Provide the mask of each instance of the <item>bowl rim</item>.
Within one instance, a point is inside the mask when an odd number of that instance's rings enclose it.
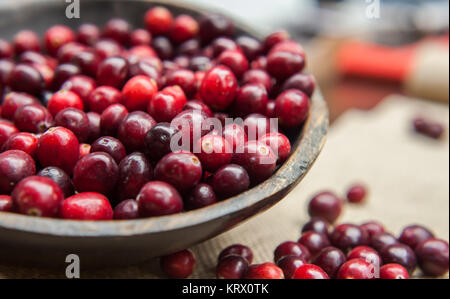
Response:
[[[292,152],[290,156],[269,179],[245,192],[210,206],[195,210],[172,215],[130,220],[87,221],[58,219],[41,217],[31,217],[26,215],[4,212],[0,212],[0,228],[14,231],[50,235],[60,237],[94,237],[131,236],[172,231],[203,224],[219,218],[225,217],[246,209],[249,209],[285,190],[293,188],[306,174],[312,166],[322,149],[325,142],[328,128],[328,110],[319,88],[317,89],[311,98],[310,114],[299,132]],[[206,11],[197,5],[187,5],[178,1],[131,0],[141,2],[147,2],[153,5],[164,5],[170,7],[177,7],[200,14]],[[231,18],[237,27],[249,35],[261,39],[261,35],[234,18]],[[15,5],[31,3],[17,1]],[[44,2],[56,3],[56,0],[47,0]],[[93,0],[99,2],[109,0]]]

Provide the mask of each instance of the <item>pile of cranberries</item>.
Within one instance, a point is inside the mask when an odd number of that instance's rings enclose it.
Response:
[[[309,203],[309,212],[311,219],[302,228],[300,238],[296,241],[287,241],[279,245],[274,252],[274,263],[252,264],[253,254],[251,249],[243,245],[237,244],[229,246],[220,253],[216,270],[217,278],[224,279],[408,279],[415,271],[418,266],[426,276],[439,277],[445,275],[449,269],[449,247],[448,242],[436,238],[430,230],[420,225],[412,225],[405,227],[398,237],[386,232],[382,224],[374,221],[365,223],[361,225],[347,224],[340,224],[332,227],[342,212],[344,201],[332,192],[324,191],[313,197]],[[186,250],[180,253],[161,258],[162,270],[169,276],[175,278],[186,278],[194,271],[195,259],[191,251]],[[360,199],[366,191],[362,184],[358,184],[350,188],[347,196],[349,201],[355,198]]]
[[[233,23],[222,15],[211,13],[195,19],[188,15],[173,16],[165,7],[154,7],[145,12],[144,28],[135,29],[126,20],[114,18],[101,27],[91,24],[83,24],[75,31],[63,25],[56,25],[48,29],[41,40],[35,32],[28,30],[19,31],[11,42],[0,39],[0,195],[0,211],[14,212],[28,215],[81,220],[133,219],[173,214],[210,205],[243,192],[270,177],[278,166],[289,157],[291,150],[289,139],[271,123],[277,119],[281,131],[301,126],[308,117],[315,81],[311,75],[303,73],[306,57],[303,48],[284,31],[273,33],[261,42],[249,36],[236,36]],[[173,138],[180,135],[189,139],[190,145],[174,152],[172,145]],[[213,122],[221,124],[220,129],[204,125]],[[241,123],[227,123],[228,119],[241,118]],[[188,255],[180,254],[175,260]]]

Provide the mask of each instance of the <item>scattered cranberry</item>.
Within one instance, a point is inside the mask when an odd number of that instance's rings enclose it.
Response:
[[[87,99],[88,106],[90,111],[100,113],[100,114],[109,106],[120,102],[122,98],[122,95],[120,91],[113,87],[107,86],[100,86],[93,90],[89,95]]]
[[[64,83],[68,80],[69,80],[73,77],[81,74],[81,71],[79,67],[73,64],[69,63],[65,63],[57,66],[54,72],[54,76],[52,81],[51,88],[53,90],[57,90],[61,88],[64,89],[69,90],[71,90],[66,87],[62,88],[63,83]]]
[[[270,76],[266,71],[258,69],[251,69],[253,70],[249,70],[243,74],[242,80],[242,84],[244,85],[249,84],[256,84],[263,85],[267,92],[271,92],[272,86],[273,85],[272,80]]]
[[[250,179],[248,174],[246,170],[242,167],[234,164],[230,164],[222,167],[214,174],[212,182],[213,188],[217,195],[222,198],[228,198],[237,195],[249,189],[250,183]]]
[[[394,263],[399,264],[403,266],[407,269],[409,273],[413,273],[417,265],[417,261],[416,256],[414,252],[408,245],[402,244],[394,244],[384,248],[381,252],[381,256],[385,264]]]
[[[376,271],[375,266],[368,262],[363,259],[352,259],[343,264],[337,274],[337,279],[376,279]]]
[[[113,211],[111,206],[107,198],[101,194],[93,192],[87,192],[83,193],[79,193],[64,200],[62,204],[61,211],[61,216],[63,219],[80,220],[92,220],[96,221],[107,220],[112,220],[113,216]]]
[[[153,162],[157,162],[166,155],[170,153],[171,151],[170,145],[172,137],[176,134],[177,130],[175,128],[171,127],[169,123],[159,123],[151,128],[148,132],[144,140],[145,150],[146,153]]]
[[[217,266],[216,271],[216,277],[219,279],[242,279],[247,271],[249,267],[248,261],[244,258],[240,256],[234,255],[229,255],[220,260]]]
[[[52,116],[46,108],[39,104],[31,104],[23,106],[16,110],[14,117],[14,123],[18,129],[25,132],[38,133],[42,133],[54,125]]]
[[[294,74],[302,71],[305,66],[305,60],[304,56],[297,53],[293,53],[289,51],[280,51],[282,50],[275,51],[271,50],[273,51],[268,55],[267,60],[267,70],[275,77],[280,80],[288,78]]]
[[[140,191],[137,197],[137,201],[139,205],[139,210],[142,217],[147,217],[167,215],[178,213],[182,211],[183,207],[183,203],[182,199],[180,195],[176,189],[170,185],[164,182],[157,181],[153,181],[146,184]]]
[[[245,72],[249,69],[249,63],[247,59],[243,53],[239,50],[225,50],[217,59],[217,63],[225,66],[229,67],[237,78],[241,78]]]
[[[117,136],[118,131],[119,127],[122,122],[126,117],[128,115],[128,111],[124,105],[118,104],[113,104],[104,110],[101,116],[100,123],[101,131],[102,135],[111,136]]]
[[[238,92],[236,98],[234,102],[234,109],[238,115],[245,116],[254,113],[264,114],[265,112],[268,100],[268,95],[266,90],[264,86],[260,84],[248,84],[241,87]]]
[[[50,55],[55,56],[58,50],[62,45],[75,41],[76,37],[74,33],[71,29],[66,26],[60,25],[55,25],[50,28],[45,32],[44,39],[46,48]]]
[[[302,233],[309,232],[307,231],[311,231],[327,236],[329,236],[329,232],[331,226],[328,221],[323,218],[317,217],[313,217],[310,221],[305,224],[302,229]]]
[[[284,82],[284,83],[281,90],[284,91],[288,90],[295,89],[299,90],[303,92],[310,98],[313,94],[316,86],[316,82],[314,76],[307,74],[299,73],[292,76]]]
[[[200,30],[199,34],[201,39],[204,44],[208,43],[214,39],[221,36],[232,36],[235,30],[232,22],[226,17],[220,14],[214,13],[209,13],[201,16],[199,20]]]
[[[209,117],[213,117],[213,114],[211,110],[207,105],[202,102],[198,100],[190,100],[184,105],[183,110],[183,111],[192,110],[197,110],[201,111],[207,115]]]
[[[402,266],[398,264],[386,264],[380,268],[380,279],[386,280],[399,279],[409,279],[409,274],[407,270]]]
[[[361,225],[361,229],[365,230],[369,236],[370,239],[372,239],[372,237],[379,233],[384,233],[385,231],[385,229],[383,225],[377,222],[373,221],[372,222],[368,222]]]
[[[107,38],[113,39],[114,40],[121,44],[127,44],[129,41],[131,31],[131,27],[129,23],[126,21],[122,19],[118,18],[113,18],[107,22],[103,28],[102,33],[102,37]]]
[[[298,242],[306,247],[312,255],[316,255],[319,251],[326,247],[330,246],[330,242],[327,236],[322,234],[317,233],[317,232],[310,231],[302,234],[302,235],[298,241]]]
[[[343,203],[341,199],[331,192],[325,191],[327,192],[322,192],[314,196],[311,200],[309,204],[308,212],[311,217],[321,217],[325,219],[331,223],[334,223],[340,215],[342,211],[342,207]]]
[[[223,259],[228,256],[238,256],[242,257],[247,260],[249,264],[251,264],[253,260],[253,254],[252,250],[248,247],[240,244],[234,244],[222,250],[218,258],[219,262]]]
[[[327,273],[330,278],[336,278],[338,271],[341,267],[347,260],[344,254],[341,250],[334,247],[326,247],[319,251],[312,263],[323,269]]]
[[[447,241],[432,238],[421,243],[417,246],[415,252],[421,269],[426,275],[435,276],[441,276],[447,273],[449,269],[449,246]]]
[[[34,104],[38,104],[38,102],[36,98],[32,96],[25,93],[13,92],[9,92],[11,93],[6,94],[3,100],[2,107],[2,112],[1,117],[8,120],[14,120],[14,115],[17,110],[22,107],[26,105]]]
[[[434,234],[426,228],[422,226],[417,225],[413,225],[405,228],[400,235],[398,239],[400,243],[401,243],[405,244],[409,246],[414,250],[421,243],[427,240],[434,238]]]
[[[209,105],[216,110],[223,110],[230,106],[234,99],[236,95],[237,91],[237,81],[235,75],[231,71],[231,70],[224,66],[218,66],[213,68],[207,72],[200,88],[200,94],[204,102]]]
[[[236,42],[239,46],[247,58],[250,61],[256,58],[262,53],[263,49],[262,50],[262,45],[257,39],[247,36],[242,36],[238,38],[237,37]]]
[[[34,67],[30,65],[26,64],[17,64],[12,70],[8,78],[8,84],[11,89],[15,91],[23,92],[28,93],[34,95],[39,95],[43,90],[45,86],[45,82],[40,72]]]
[[[197,91],[195,73],[190,70],[184,69],[181,69],[170,72],[166,77],[166,85],[169,86],[173,86],[177,85],[182,88],[187,97],[190,98],[194,96]]]
[[[173,120],[177,115],[183,111],[183,108],[187,101],[186,97],[182,89],[178,86],[170,86],[155,95],[151,100],[148,106],[148,110],[149,114],[153,116],[158,122],[169,122]]]
[[[370,240],[370,246],[380,252],[385,248],[391,245],[398,244],[399,242],[392,234],[385,232],[381,232],[372,236]]]
[[[114,214],[113,218],[116,220],[124,220],[137,219],[139,218],[139,214],[138,203],[133,199],[129,199],[123,201],[116,206],[114,210]]]
[[[116,196],[119,200],[123,200],[131,198],[136,198],[139,192],[144,185],[152,179],[153,175],[153,169],[151,165],[145,156],[141,153],[132,153],[121,160],[119,167],[119,175],[117,184],[116,189]]]
[[[33,134],[23,132],[21,133],[17,133],[8,138],[1,149],[2,151],[15,150],[19,150],[23,151],[28,154],[34,158],[38,140],[36,136]]]
[[[74,193],[74,187],[70,178],[63,170],[57,167],[53,167],[52,166],[44,168],[40,171],[39,171],[37,175],[40,176],[48,178],[54,181],[61,189],[63,193],[65,198],[66,198],[73,195]]]
[[[199,25],[195,19],[188,15],[179,15],[174,21],[172,30],[170,35],[172,40],[176,43],[181,43],[190,39],[196,36],[199,30]]]
[[[185,200],[186,208],[190,210],[198,209],[217,203],[217,199],[213,189],[210,185],[201,183],[196,186],[191,192],[191,193],[187,199]]]
[[[126,152],[125,148],[121,142],[117,139],[113,137],[105,136],[101,137],[94,142],[91,147],[91,153],[96,152],[104,152],[109,154],[114,159],[116,163],[120,163],[122,159],[126,157]]]
[[[89,137],[89,120],[87,116],[83,111],[73,108],[68,108],[58,112],[55,117],[55,125],[58,126],[64,127],[72,131],[78,139],[79,142],[82,143],[86,141]]]
[[[98,27],[95,25],[86,23],[81,25],[78,29],[77,34],[77,41],[81,43],[89,46],[93,46],[97,41],[98,40],[100,35],[100,31]]]
[[[136,151],[142,151],[144,148],[144,140],[149,130],[155,125],[156,125],[156,121],[152,117],[146,113],[141,111],[136,111],[129,114],[124,118],[119,127],[118,132],[118,138],[129,152]]]
[[[248,269],[244,277],[244,279],[284,279],[284,274],[282,270],[278,267],[272,263],[265,263],[263,264],[251,265]]]
[[[277,154],[278,158],[277,162],[280,163],[286,161],[289,156],[291,152],[291,147],[289,139],[283,134],[279,133],[270,133],[266,135],[259,139],[260,142],[264,143],[272,148],[273,152]]]
[[[184,250],[179,252],[168,255],[167,256],[161,257],[160,264],[162,271],[171,278],[181,279],[190,277],[189,276],[193,273],[195,265],[195,258],[193,254],[190,250]]]
[[[328,274],[319,267],[315,265],[307,264],[300,267],[296,270],[294,274],[293,279],[329,279],[329,278]]]
[[[97,77],[97,81],[99,85],[104,85],[111,86],[117,88],[121,88],[127,77],[128,73],[128,65],[127,61],[123,58],[119,57],[111,57],[106,59],[98,65]]]
[[[84,110],[83,100],[75,93],[71,91],[62,90],[55,93],[51,98],[48,104],[48,109],[50,113],[54,116],[59,112],[67,108],[74,108],[80,110]]]
[[[331,242],[333,245],[346,252],[358,246],[367,245],[369,244],[369,238],[366,231],[363,230],[358,226],[351,224],[341,224],[336,227],[330,237]]]
[[[278,261],[277,266],[281,268],[283,271],[285,279],[292,279],[297,269],[302,266],[306,264],[307,264],[305,260],[300,257],[294,256],[285,256]]]
[[[19,133],[19,130],[12,124],[8,122],[0,121],[0,148],[3,147],[4,143],[12,136],[17,133]]]
[[[415,119],[414,119],[413,123],[415,131],[428,137],[435,139],[440,139],[444,133],[445,129],[444,129],[443,125],[439,124],[440,123],[430,121],[420,117],[419,117]]]
[[[21,182],[25,178],[34,175],[36,172],[36,168],[35,163],[32,157],[26,153],[22,151],[18,150],[9,150],[0,154],[0,194],[9,194],[13,190],[17,183]]]
[[[122,94],[121,103],[126,107],[128,111],[146,111],[151,99],[157,92],[158,88],[155,81],[146,76],[139,75],[132,78],[126,83],[122,90]]]
[[[143,29],[137,29],[133,31],[132,31],[130,35],[130,43],[132,46],[141,45],[150,45],[150,44],[152,40],[152,35],[147,30]]]
[[[28,30],[22,30],[15,35],[14,38],[13,42],[16,55],[18,55],[26,51],[29,51],[40,52],[40,40],[36,33],[32,31]]]
[[[277,157],[273,151],[270,147],[264,144],[257,141],[249,141],[244,145],[244,149],[243,153],[239,153],[235,155],[237,157],[233,160],[236,164],[240,165],[246,169],[251,179],[258,183],[263,181],[270,177],[275,170]]]
[[[301,91],[295,90],[287,90],[279,95],[276,100],[275,112],[278,118],[281,125],[288,127],[294,127],[299,125],[303,123],[307,118],[309,114],[310,105],[310,101],[307,95]]]
[[[173,24],[173,17],[170,11],[163,7],[158,6],[151,9],[146,13],[144,18],[145,20],[145,24],[148,30],[154,35],[158,35],[165,34],[169,33],[172,28]]]
[[[281,244],[277,247],[274,253],[274,261],[278,263],[278,261],[282,258],[286,256],[296,256],[301,258],[306,261],[307,261],[312,257],[308,248],[302,244],[295,242],[289,241]]]
[[[354,259],[361,258],[375,266],[376,271],[379,271],[381,266],[383,265],[383,262],[378,252],[370,247],[366,246],[360,246],[355,248],[348,254],[348,258],[349,260]]]
[[[7,195],[0,195],[0,212],[12,212],[13,210],[13,202],[11,196]]]
[[[354,203],[357,204],[362,203],[365,199],[367,194],[367,190],[365,186],[361,184],[356,184],[349,189],[347,193],[347,198],[350,203]]]

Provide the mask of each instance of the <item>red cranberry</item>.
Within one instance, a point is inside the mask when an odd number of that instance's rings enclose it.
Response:
[[[198,158],[194,154],[187,152],[175,152],[167,155],[160,160],[156,166],[155,171],[155,178],[162,181],[169,183],[180,190],[187,190],[193,187],[199,183],[202,177],[202,166]]]
[[[193,253],[189,250],[185,250],[165,256],[161,257],[160,264],[162,270],[165,274],[171,278],[182,279],[187,278],[193,273],[195,266],[195,257]]]
[[[77,53],[87,50],[87,48],[85,45],[75,42],[71,42],[61,46],[58,50],[56,54],[56,57],[60,64],[61,63],[70,63]]]
[[[183,203],[182,199],[180,195],[176,189],[170,185],[164,182],[157,181],[153,181],[146,184],[140,191],[137,197],[137,201],[139,205],[139,210],[142,217],[147,217],[167,215],[178,213],[182,211],[183,207]]]
[[[247,171],[251,179],[258,183],[263,181],[270,177],[275,170],[277,157],[276,156],[270,147],[257,141],[248,141],[244,146],[244,152],[236,154],[235,163],[244,167]]]
[[[14,54],[14,50],[11,44],[7,41],[3,39],[0,39],[0,59],[5,58],[11,58]]]
[[[186,208],[190,210],[198,209],[217,203],[217,199],[213,189],[210,185],[206,184],[198,184],[191,192],[190,196],[186,199],[185,204],[186,204]]]
[[[275,52],[284,51],[300,55],[305,59],[305,55],[303,47],[298,43],[292,40],[287,40],[279,43],[274,46],[269,53],[269,55]]]
[[[107,38],[113,39],[114,40],[121,44],[127,44],[129,40],[131,31],[131,27],[129,23],[126,21],[122,19],[118,18],[113,18],[107,22],[103,28],[102,33],[102,37]]]
[[[313,94],[315,89],[316,83],[314,76],[307,74],[299,73],[292,76],[284,82],[284,83],[281,90],[284,91],[293,89],[297,89],[303,92],[310,98]]]
[[[53,126],[53,117],[46,108],[39,104],[31,104],[24,106],[20,107],[15,113],[14,119],[14,123],[19,130],[27,132],[36,133],[40,133],[44,132],[49,128]]]
[[[372,237],[379,233],[381,233],[385,232],[384,226],[378,222],[372,221],[373,222],[368,222],[363,224],[359,227],[362,227],[360,228],[366,231],[370,239],[372,239]]]
[[[190,39],[196,36],[199,30],[199,25],[195,19],[188,15],[179,15],[174,21],[172,30],[170,35],[172,40],[176,43],[181,43]]]
[[[284,41],[290,40],[291,37],[290,37],[289,33],[283,30],[281,30],[273,33],[267,36],[264,41],[264,47],[266,51],[269,51],[270,50],[277,44]]]
[[[74,187],[70,178],[63,170],[57,167],[47,167],[43,169],[37,174],[39,176],[48,178],[54,181],[61,189],[63,193],[65,198],[66,198],[73,195],[74,193]]]
[[[265,112],[268,100],[268,95],[266,90],[263,85],[257,84],[247,84],[240,88],[237,94],[236,98],[234,102],[234,109],[238,115],[245,116],[254,113],[264,114]]]
[[[329,232],[331,226],[328,221],[323,218],[319,217],[313,217],[310,221],[305,224],[302,229],[302,233],[308,232],[311,231],[327,236],[329,236]]]
[[[305,260],[300,257],[294,256],[286,256],[282,258],[277,262],[277,266],[281,268],[284,274],[285,279],[292,279],[294,275],[296,270],[300,267],[306,264],[307,264]]]
[[[139,217],[138,203],[133,199],[129,199],[123,201],[116,206],[114,210],[114,214],[113,218],[116,220],[123,220],[138,219]]]
[[[3,100],[2,108],[2,112],[1,116],[6,119],[11,120],[13,120],[15,112],[21,107],[31,104],[37,104],[38,102],[36,98],[32,96],[25,93],[13,92],[9,92],[11,93],[6,94]]]
[[[190,149],[196,141],[211,131],[206,129],[208,119],[208,115],[201,111],[192,110],[188,110],[182,112],[175,117],[171,122],[171,126],[179,131],[183,139],[183,143],[188,142],[188,144],[182,144],[183,149]]]
[[[148,131],[155,125],[156,125],[156,121],[152,117],[146,113],[141,111],[136,111],[129,114],[124,118],[119,127],[118,132],[118,138],[129,152],[140,151],[144,149],[144,140],[146,136]]]
[[[70,78],[81,74],[81,71],[79,67],[73,64],[69,63],[65,63],[57,66],[54,72],[54,75],[53,80],[51,86],[52,90],[57,90],[61,87],[63,83],[70,79]]]
[[[449,246],[447,241],[441,240],[433,238],[420,243],[416,248],[415,254],[416,253],[420,268],[426,275],[435,276],[441,276],[447,273],[449,269]]]
[[[372,236],[370,240],[370,246],[380,252],[385,248],[391,245],[397,244],[399,243],[397,239],[391,234],[386,232],[381,232]]]
[[[186,97],[182,89],[178,86],[171,86],[167,87],[153,97],[149,103],[147,111],[159,122],[169,122],[173,120],[179,113],[183,111],[183,108],[187,101]]]
[[[20,150],[25,152],[34,158],[37,145],[38,139],[34,134],[32,134],[23,132],[21,133],[17,133],[8,138],[1,149],[2,151],[15,150]]]
[[[80,159],[90,154],[91,150],[91,145],[83,143],[79,145],[79,159]]]
[[[316,255],[319,251],[326,247],[330,246],[330,242],[327,236],[322,234],[317,233],[317,232],[310,231],[302,234],[302,235],[298,241],[301,244],[307,248],[312,255]]]
[[[79,66],[82,71],[82,73],[88,76],[95,77],[97,74],[101,60],[99,54],[92,49],[88,49],[75,53],[74,55],[70,61],[72,63],[78,66]]]
[[[48,109],[50,113],[54,116],[59,112],[67,108],[74,108],[80,110],[84,110],[83,100],[75,93],[71,91],[62,90],[55,93],[51,98],[48,104]]]
[[[107,198],[101,194],[93,192],[86,192],[77,194],[68,198],[63,201],[61,211],[61,216],[63,219],[80,220],[92,220],[96,221],[107,220],[112,220],[113,216],[113,211],[111,206]]]
[[[100,114],[99,114],[95,112],[89,112],[85,115],[87,115],[89,122],[89,139],[87,139],[91,142],[99,138],[101,133],[100,124]]]
[[[216,136],[210,134],[205,136],[198,140],[197,146],[193,148],[199,150],[199,153],[197,155],[201,162],[204,169],[212,172],[227,164],[231,163],[232,155],[231,147],[225,139],[220,136]]]
[[[31,51],[27,51],[23,53],[18,57],[18,62],[19,62],[32,65],[46,65],[50,67],[52,69],[57,66],[56,65],[56,61],[54,61],[54,59],[44,55],[43,54]]]
[[[12,90],[22,92],[28,93],[34,95],[39,95],[43,91],[45,84],[44,79],[38,70],[32,66],[25,64],[17,64],[11,72],[8,79],[8,84]]]
[[[216,110],[225,110],[233,101],[236,95],[237,91],[237,81],[235,75],[231,71],[231,70],[224,66],[218,66],[213,68],[207,72],[203,81],[200,88],[200,94],[204,102]]]
[[[244,279],[284,279],[284,274],[282,270],[282,269],[271,263],[263,263],[265,264],[250,265],[244,277]]]
[[[345,252],[349,250],[358,246],[365,245],[369,245],[369,238],[366,231],[363,230],[358,226],[351,224],[341,224],[336,227],[331,235],[330,239],[332,244]]]
[[[440,139],[443,135],[445,131],[444,127],[441,124],[437,123],[429,123],[427,126],[425,133],[428,137],[430,137],[434,139]]]
[[[388,264],[389,263],[394,263],[399,264],[403,266],[407,269],[410,274],[415,270],[417,265],[417,261],[416,256],[413,250],[408,246],[404,244],[394,244],[384,248],[381,252],[381,256],[384,262]]]
[[[310,101],[306,94],[300,91],[296,90],[287,90],[279,95],[276,100],[275,112],[282,126],[290,127],[294,127],[300,125],[305,121],[309,114],[310,105]]]
[[[200,56],[195,56],[190,59],[189,69],[190,69],[195,72],[206,72],[210,70],[214,65],[214,64],[209,57],[204,56],[198,55]],[[231,70],[230,73],[232,74]]]
[[[79,143],[75,135],[68,129],[61,127],[54,127],[45,132],[39,139],[36,151],[37,156],[40,163],[43,167],[51,166],[55,166],[60,168],[70,175],[72,174],[73,169],[79,158]]]
[[[64,127],[72,131],[78,139],[79,143],[83,143],[88,139],[89,135],[89,120],[86,114],[82,111],[77,109],[72,108],[68,108],[58,112],[55,118],[55,125],[59,126]]]
[[[289,139],[283,134],[279,133],[270,133],[266,135],[259,139],[260,142],[265,144],[271,147],[274,152],[278,157],[278,161],[276,162],[280,163],[284,162],[289,156],[291,151],[291,147]]]
[[[251,264],[253,260],[253,254],[252,250],[248,247],[240,244],[235,244],[230,246],[229,246],[221,251],[218,258],[219,262],[228,256],[239,256],[247,260],[249,264]]]
[[[367,191],[366,187],[364,185],[360,184],[355,184],[357,185],[353,185],[348,191],[347,194],[347,198],[350,203],[357,203],[355,204],[361,203],[366,199]]]
[[[167,123],[159,123],[150,129],[147,134],[144,141],[145,149],[146,153],[153,162],[156,162],[171,152],[170,143],[172,138],[176,133],[178,131]]]
[[[407,270],[402,266],[398,264],[388,264],[383,266],[382,266],[380,270],[380,279],[386,280],[399,279],[409,279],[409,275]]]
[[[328,274],[319,267],[315,265],[307,264],[300,267],[296,270],[294,274],[293,279],[329,279],[329,278]]]
[[[4,84],[6,85],[7,81],[8,78],[15,66],[15,64],[12,60],[8,59],[0,59],[0,87],[3,83]]]
[[[98,65],[97,77],[97,81],[99,85],[105,85],[114,87],[121,88],[127,77],[128,73],[128,65],[127,61],[123,58],[119,57],[111,57],[106,59]]]
[[[417,225],[413,225],[405,228],[400,235],[399,240],[398,238],[399,242],[400,242],[409,246],[414,250],[419,244],[429,239],[430,239],[434,238],[434,234],[429,230],[426,228],[422,226]]]
[[[267,57],[265,56],[261,56],[252,61],[251,65],[251,69],[267,70]]]
[[[152,179],[153,175],[153,169],[151,165],[145,156],[141,153],[133,153],[123,158],[119,165],[119,176],[116,191],[116,195],[119,200],[123,200],[131,198],[136,198],[139,192],[144,185]]]
[[[146,30],[142,29],[139,28],[131,32],[129,39],[130,39],[130,43],[132,46],[141,45],[150,45],[152,38],[151,34]]]
[[[120,56],[123,50],[120,44],[114,40],[108,39],[102,39],[98,41],[97,41],[94,46],[95,52],[101,59],[101,60],[112,57],[116,56]]]
[[[341,250],[334,247],[325,247],[317,254],[312,263],[323,269],[327,273],[330,278],[336,278],[338,271],[341,267],[347,260],[344,254]]]
[[[19,130],[12,124],[8,122],[3,122],[5,121],[0,120],[0,149],[3,147],[5,142],[12,136],[17,133],[19,133]]]
[[[221,36],[233,36],[234,32],[234,24],[226,17],[220,14],[214,13],[209,13],[201,16],[199,20],[200,30],[199,34],[201,39],[204,44],[208,43],[214,39]]]
[[[132,78],[126,83],[122,90],[122,96],[121,103],[130,111],[135,111],[139,110],[142,111],[146,111],[149,103],[152,98],[157,92],[157,86],[155,81],[146,76],[139,75]]]
[[[217,266],[216,271],[216,277],[219,279],[242,279],[247,271],[249,266],[248,261],[244,258],[240,256],[234,255],[230,255],[220,260]]]
[[[221,55],[224,51],[231,50],[239,50],[239,48],[235,41],[233,39],[226,37],[217,37],[211,44],[213,57],[217,57]]]
[[[174,54],[174,50],[172,45],[170,41],[167,37],[161,36],[157,36],[159,37],[154,38],[152,42],[152,47],[156,52],[159,58],[163,60],[167,60],[172,58]]]
[[[277,127],[275,122],[261,114],[255,113],[248,115],[245,119],[243,124],[248,140],[257,140],[261,138],[267,134],[273,132],[277,132]]]
[[[375,279],[376,275],[375,266],[368,262],[363,259],[353,259],[348,261],[340,268],[338,272],[337,279]]]
[[[64,199],[63,193],[60,187],[52,180],[46,177],[32,176],[21,181],[14,189],[12,194],[12,198],[14,205],[14,209],[21,214],[44,217],[57,217],[59,216],[61,204]]]
[[[195,94],[197,90],[196,85],[196,80],[194,72],[184,69],[179,69],[181,70],[176,70],[169,73],[166,77],[166,85],[169,86],[173,86],[177,85],[182,88],[187,97],[190,98]]]
[[[0,154],[0,194],[9,194],[20,181],[25,178],[34,175],[36,172],[36,167],[33,158],[25,152],[18,150],[9,150]]]
[[[147,11],[144,18],[146,27],[152,34],[157,35],[165,34],[169,33],[172,28],[173,24],[173,17],[170,11],[163,7],[158,6],[151,9]]]
[[[378,252],[370,247],[366,246],[360,246],[355,248],[350,252],[349,251],[348,258],[349,260],[354,259],[361,258],[375,266],[375,269],[377,274],[377,278],[379,277],[378,272],[380,271],[380,267],[384,264]]]
[[[11,196],[7,195],[0,195],[0,212],[12,212],[13,210],[13,202]]]
[[[256,39],[251,37],[245,36],[240,36],[236,41],[237,45],[238,44],[242,51],[244,53],[248,60],[252,60],[258,57],[262,52],[262,44]]]
[[[93,90],[89,95],[87,99],[88,105],[90,110],[94,112],[101,113],[108,107],[113,104],[119,103],[121,100],[122,95],[121,95],[120,91],[113,87],[107,86],[100,86]]]
[[[116,163],[120,163],[121,160],[126,157],[126,152],[125,148],[121,142],[117,139],[113,137],[105,136],[101,137],[94,142],[91,147],[91,153],[96,152],[104,152],[109,154],[114,159]]]
[[[246,170],[242,167],[234,164],[230,164],[222,167],[214,174],[212,182],[213,188],[217,195],[222,198],[228,198],[239,194],[249,189],[250,179],[248,174]]]
[[[243,74],[242,80],[242,84],[244,85],[249,84],[259,84],[264,86],[267,92],[270,92],[272,88],[272,80],[270,76],[266,71],[258,69],[251,69],[253,70],[249,70]]]
[[[311,217],[321,217],[325,219],[331,223],[334,223],[340,215],[342,211],[342,206],[343,204],[341,199],[334,194],[330,192],[326,191],[327,192],[322,192],[314,196],[311,200],[309,204],[308,212]]]
[[[46,48],[50,55],[55,56],[59,48],[63,45],[67,43],[75,41],[76,37],[73,31],[69,28],[65,26],[61,25],[55,25],[50,28],[45,32],[44,39]]]
[[[40,52],[40,41],[38,36],[32,31],[26,30],[22,30],[14,36],[14,38],[13,42],[16,55],[18,55],[26,51],[29,51]]]
[[[301,244],[300,243],[288,241],[281,244],[275,249],[274,256],[274,261],[278,263],[280,259],[287,256],[296,256],[301,258],[306,261],[308,261],[311,257],[310,250],[309,252],[308,248]]]
[[[180,44],[177,49],[177,54],[180,55],[194,56],[199,54],[201,49],[200,48],[200,44],[198,40],[194,38],[186,41]]]
[[[78,28],[77,37],[77,41],[81,43],[86,45],[93,46],[97,41],[100,35],[100,31],[98,27],[95,25],[85,23],[87,24],[83,24]]]
[[[238,152],[242,152],[245,144],[248,141],[247,136],[243,127],[237,124],[227,124],[224,128],[222,133],[223,137],[229,144],[233,151],[233,153]]]
[[[77,94],[82,100],[84,105],[87,106],[89,105],[89,98],[90,94],[94,91],[96,87],[96,83],[95,82],[92,78],[82,75],[78,75],[72,77],[65,82],[64,83],[61,87],[62,91],[63,90],[71,91]]]
[[[190,100],[184,105],[183,110],[183,111],[192,110],[198,110],[203,112],[209,117],[213,117],[213,114],[211,110],[207,105],[202,102],[198,100]]]
[[[245,72],[249,69],[249,64],[247,59],[244,55],[240,50],[225,50],[218,58],[216,63],[224,65],[230,68],[237,78],[241,78]]]
[[[298,72],[301,72],[305,66],[305,60],[304,56],[297,53],[293,53],[289,51],[273,51],[268,55],[267,60],[267,69],[269,73],[278,79],[282,80],[288,78]]]
[[[104,110],[101,115],[100,124],[102,134],[108,136],[117,136],[118,131],[119,127],[122,122],[126,117],[128,115],[128,111],[124,105],[118,104],[113,104]]]

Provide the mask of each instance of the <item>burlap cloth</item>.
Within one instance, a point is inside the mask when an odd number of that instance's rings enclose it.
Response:
[[[305,207],[309,198],[318,191],[329,189],[344,195],[348,186],[354,182],[365,182],[370,188],[370,198],[364,206],[347,206],[339,222],[361,223],[370,220],[379,220],[393,233],[398,234],[405,225],[417,223],[432,228],[438,237],[449,240],[449,151],[448,134],[443,141],[432,140],[413,133],[411,129],[411,121],[417,114],[439,120],[448,126],[449,112],[448,106],[418,101],[397,96],[393,96],[371,112],[351,111],[342,116],[330,129],[327,143],[317,162],[301,184],[279,204],[270,210],[252,219],[231,231],[192,248],[197,258],[197,265],[193,278],[213,278],[217,256],[221,249],[233,243],[241,243],[250,246],[254,250],[256,263],[272,261],[274,248],[283,241],[298,239],[301,227],[308,219]],[[123,268],[106,269],[98,271],[84,271],[81,263],[81,278],[150,278],[161,277],[156,261],[151,261],[147,264]],[[65,274],[43,269],[29,269],[0,266],[0,278],[49,278],[61,277]]]

